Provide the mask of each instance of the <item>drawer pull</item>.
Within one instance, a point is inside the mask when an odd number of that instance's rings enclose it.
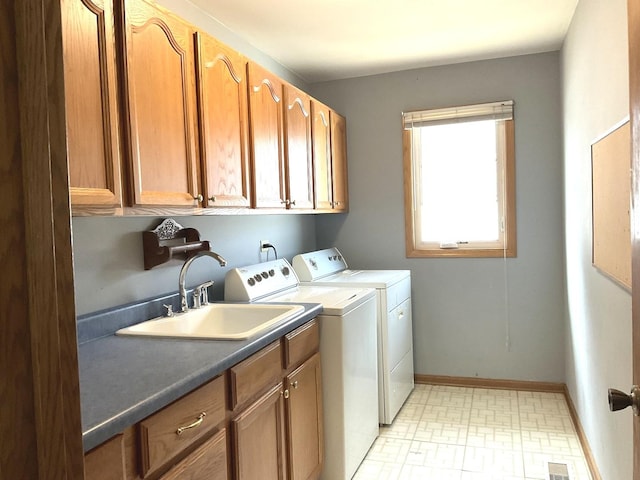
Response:
[[[204,420],[205,415],[206,417],[206,412],[202,412],[194,422],[188,425],[181,427],[179,427],[176,431],[176,435],[181,435],[184,431],[195,428],[200,426]]]
[[[294,381],[292,385],[294,389],[297,389],[298,387],[298,381],[296,381],[298,380]]]

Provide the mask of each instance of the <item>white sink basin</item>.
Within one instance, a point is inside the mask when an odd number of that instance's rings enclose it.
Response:
[[[239,340],[247,339],[268,328],[280,322],[299,314],[304,310],[304,306],[296,305],[264,304],[210,304],[197,309],[192,309],[185,313],[178,313],[171,317],[161,317],[153,319],[116,331],[116,335],[137,336],[166,337],[194,339]]]

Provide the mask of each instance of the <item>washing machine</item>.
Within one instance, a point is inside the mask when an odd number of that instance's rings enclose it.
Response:
[[[328,480],[350,480],[379,433],[378,408],[376,297],[374,289],[357,287],[347,288],[336,286],[301,285],[293,269],[285,258],[273,261],[232,269],[225,276],[225,301],[234,301],[292,303],[318,303],[323,305],[323,313],[317,317],[319,321],[323,400],[324,444],[324,466],[321,478]]]
[[[376,289],[378,345],[379,417],[380,424],[391,424],[395,417],[414,387],[414,375],[411,302],[411,279],[409,270],[350,270],[345,259],[336,247],[297,255],[292,260],[293,267],[300,280],[302,285],[340,286],[346,288],[363,287]]]

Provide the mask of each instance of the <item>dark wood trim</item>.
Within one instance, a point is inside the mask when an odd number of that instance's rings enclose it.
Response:
[[[31,353],[29,326],[27,322],[28,306],[24,295],[27,285],[25,270],[24,219],[20,141],[20,130],[17,120],[19,116],[17,59],[16,50],[15,2],[0,2],[0,64],[0,146],[0,204],[0,222],[3,232],[0,236],[0,267],[3,274],[2,287],[0,291],[0,373],[0,391],[2,395],[2,407],[0,411],[0,476],[8,478],[37,478],[38,466],[36,461],[37,441],[34,412]]]
[[[632,180],[631,201],[632,269],[632,341],[633,363],[633,381],[634,385],[640,385],[640,288],[636,287],[640,284],[640,237],[638,233],[640,226],[640,157],[640,3],[636,0],[628,0],[627,8],[628,14],[629,68],[629,88]],[[633,416],[633,480],[640,480],[640,417]]]
[[[491,379],[471,377],[462,377],[416,374],[414,377],[416,383],[422,384],[445,385],[465,387],[510,390],[533,391],[563,393],[566,386],[562,383],[509,380]]]
[[[9,432],[1,438],[25,450],[20,452],[18,459],[2,457],[1,473],[8,478],[83,479],[83,462],[71,243],[62,62],[61,0],[23,0],[4,3],[2,8],[10,10],[2,22],[14,20],[8,32],[15,35],[2,36],[2,51],[14,50],[17,57],[3,75],[11,77],[15,84],[3,83],[2,95],[11,100],[10,130],[12,151],[11,194],[2,193],[3,209],[12,212],[8,224],[3,224],[3,231],[13,232],[20,239],[7,249],[1,248],[3,276],[11,279],[14,287],[1,304],[3,328],[14,334],[10,336],[1,335],[0,350],[16,353],[16,358],[4,372],[19,370],[24,374],[7,388],[20,392],[9,399],[10,410],[21,412],[20,421],[2,416],[1,430]],[[18,326],[23,329],[21,338],[16,335]]]

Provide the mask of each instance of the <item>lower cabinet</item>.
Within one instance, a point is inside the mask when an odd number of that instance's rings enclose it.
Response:
[[[255,479],[268,480],[281,480],[286,478],[285,469],[284,418],[284,404],[283,391],[281,385],[274,385],[267,393],[252,404],[232,421],[233,443],[235,455],[235,479],[240,480],[251,480]]]
[[[286,416],[288,441],[289,475],[289,480],[304,480],[317,478],[321,472],[323,457],[323,431],[320,353],[316,354],[287,376],[285,384],[288,393],[286,401]]]
[[[316,480],[319,476],[323,466],[322,398],[319,343],[319,328],[317,320],[312,320],[230,368],[218,377],[181,398],[85,454],[85,479],[90,480],[257,480]]]
[[[85,455],[84,462],[85,478],[93,480],[124,480],[126,477],[125,471],[124,450],[124,434],[119,434],[104,443],[95,449]]]
[[[227,440],[226,429],[222,430],[187,457],[176,465],[166,474],[161,477],[161,480],[197,480],[201,479],[216,480],[228,480],[228,469]]]
[[[231,369],[231,398],[253,399],[237,405],[238,414],[234,416],[231,422],[232,443],[236,454],[234,468],[235,480],[251,480],[259,478],[263,480],[312,480],[319,477],[323,462],[323,437],[322,396],[319,345],[319,330],[317,321],[311,321],[286,335],[281,341],[268,346]],[[277,379],[273,379],[275,358],[285,366]]]

